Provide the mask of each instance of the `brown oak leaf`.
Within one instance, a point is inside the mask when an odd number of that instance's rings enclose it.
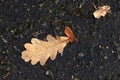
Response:
[[[66,46],[69,41],[69,38],[67,37],[61,36],[57,36],[56,38],[49,34],[50,35],[47,35],[46,39],[48,40],[46,41],[40,40],[36,38],[32,38],[31,41],[31,43],[26,43],[25,42],[24,47],[27,49],[23,51],[22,54],[22,60],[23,58],[25,62],[31,61],[31,64],[34,65],[38,63],[39,61],[42,66],[45,64],[49,57],[50,57],[51,60],[55,60],[56,57],[58,53],[61,53],[61,55],[63,51],[65,46]]]

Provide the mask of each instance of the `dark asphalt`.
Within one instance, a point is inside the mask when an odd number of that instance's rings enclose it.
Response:
[[[0,80],[120,80],[120,0],[1,0],[0,3]],[[64,36],[65,35],[63,31],[64,31],[65,25],[69,25],[72,29],[74,33],[76,38],[75,42],[71,43],[68,44],[65,48],[62,56],[58,54],[56,59],[53,62],[49,59],[45,65],[43,67],[38,64],[33,66],[30,62],[26,63],[22,60],[21,56],[21,52],[25,49],[23,46],[25,42],[30,42],[31,38],[35,37],[41,39],[45,39],[45,38],[47,34],[58,35]],[[94,3],[97,6],[102,5],[106,5],[106,4],[111,6],[111,12],[106,15],[105,17],[101,17],[100,19],[95,19],[93,15],[91,14],[96,10],[93,6]],[[82,5],[81,9],[80,5]]]

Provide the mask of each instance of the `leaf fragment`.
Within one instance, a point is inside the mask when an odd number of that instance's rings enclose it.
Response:
[[[75,38],[73,33],[69,26],[66,26],[64,32],[67,36],[68,37],[70,38],[70,42],[74,42]]]
[[[102,16],[104,17],[108,12],[109,11],[111,7],[107,5],[102,5],[104,6],[98,6],[98,9],[93,13],[94,17],[98,19]]]

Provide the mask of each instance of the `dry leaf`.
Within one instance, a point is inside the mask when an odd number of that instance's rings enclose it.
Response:
[[[56,58],[57,52],[62,54],[63,51],[65,46],[66,46],[69,41],[69,38],[67,37],[60,36],[62,37],[57,36],[56,38],[51,35],[47,35],[46,39],[48,40],[46,41],[40,40],[36,38],[32,38],[31,41],[31,43],[27,43],[23,46],[27,49],[26,50],[22,52],[22,59],[26,60],[24,61],[26,62],[31,61],[31,64],[34,65],[38,63],[39,61],[41,65],[44,65],[50,56],[51,61],[52,60],[54,60]]]
[[[66,26],[64,32],[67,36],[68,37],[70,38],[70,42],[74,42],[75,38],[73,33],[69,26]]]
[[[94,17],[99,19],[102,15],[103,17],[107,14],[110,9],[110,6],[106,5],[103,6],[99,6],[98,9],[99,10],[97,10],[93,13]]]

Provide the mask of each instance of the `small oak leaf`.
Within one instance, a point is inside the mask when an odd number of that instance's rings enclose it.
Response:
[[[110,10],[110,6],[106,5],[102,6],[99,6],[97,10],[93,13],[94,17],[98,19],[102,16],[104,17],[108,12]]]

